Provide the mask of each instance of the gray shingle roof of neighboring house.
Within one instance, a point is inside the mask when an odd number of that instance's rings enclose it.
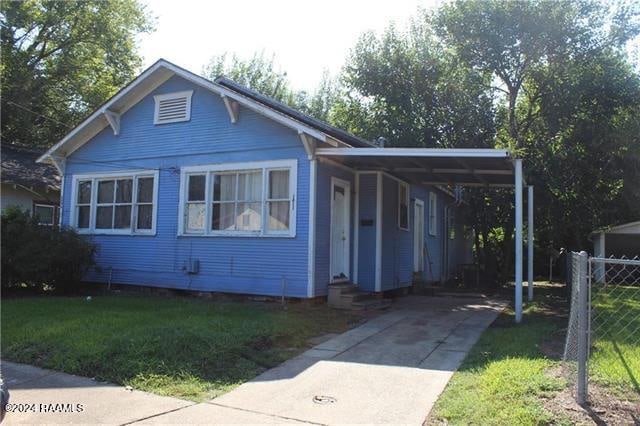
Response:
[[[241,94],[307,125],[325,133],[355,147],[378,147],[371,142],[343,130],[330,125],[327,123],[300,112],[270,97],[261,94],[253,90],[239,84],[223,76],[214,79],[216,83]]]
[[[34,190],[45,190],[60,191],[60,177],[55,167],[46,164],[36,163],[36,159],[43,153],[43,151],[16,145],[8,144],[3,143],[0,147],[1,159],[1,182],[19,185]]]

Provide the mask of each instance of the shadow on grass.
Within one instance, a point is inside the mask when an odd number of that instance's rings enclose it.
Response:
[[[629,376],[630,381],[633,387],[638,394],[640,394],[640,385],[628,363],[623,354],[617,342],[613,339],[612,343],[615,351],[619,358],[621,363]]]

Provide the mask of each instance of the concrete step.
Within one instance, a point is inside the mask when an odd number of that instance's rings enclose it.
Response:
[[[330,284],[328,287],[328,303],[329,307],[341,309],[350,309],[351,300],[343,300],[342,296],[349,294],[357,294],[358,288],[355,284],[348,282],[343,283]]]

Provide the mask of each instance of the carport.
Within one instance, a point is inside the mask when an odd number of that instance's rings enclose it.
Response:
[[[515,302],[516,322],[520,322],[522,317],[523,246],[523,187],[526,183],[522,170],[522,160],[512,157],[507,150],[493,149],[449,149],[427,148],[317,148],[315,154],[320,158],[326,158],[357,170],[374,170],[383,171],[415,184],[453,186],[495,188],[514,188],[515,202]],[[528,257],[528,300],[533,300],[533,187],[528,185]]]

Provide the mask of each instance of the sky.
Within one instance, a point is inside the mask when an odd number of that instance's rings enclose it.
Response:
[[[156,32],[140,35],[139,46],[146,68],[161,57],[199,74],[212,56],[226,53],[235,53],[242,58],[249,58],[256,52],[264,51],[268,55],[273,54],[278,68],[286,72],[293,88],[311,90],[317,86],[325,69],[333,75],[338,73],[350,50],[355,44],[360,34],[369,30],[380,32],[393,22],[397,27],[404,27],[420,8],[431,9],[440,4],[441,0],[338,0],[305,1],[301,0],[233,0],[229,1],[209,0],[144,0],[148,11],[156,20]]]

